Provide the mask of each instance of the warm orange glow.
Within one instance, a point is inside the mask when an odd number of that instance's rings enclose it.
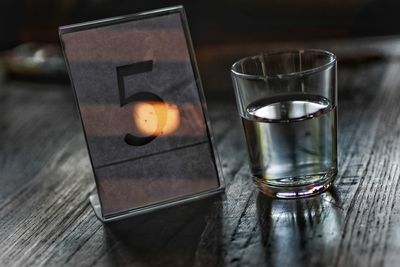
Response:
[[[180,115],[178,107],[174,105],[166,103],[152,102],[141,102],[132,106],[132,111],[133,117],[137,130],[144,135],[167,135],[172,133],[176,131],[180,124]]]
[[[81,114],[83,119],[86,132],[89,136],[108,137],[123,136],[128,133],[138,136],[149,136],[148,134],[143,133],[138,128],[134,114],[134,112],[140,106],[140,102],[135,102],[121,108],[119,105],[108,105],[86,104],[81,106]],[[172,130],[168,130],[169,134],[178,137],[202,137],[206,136],[205,122],[200,104],[186,103],[179,103],[179,105],[177,106],[169,104],[170,109],[167,120],[165,124],[177,124],[176,130],[173,132]],[[150,111],[155,112],[152,105],[148,104],[144,105],[150,105]],[[171,123],[172,119],[176,123]],[[146,133],[147,133],[151,130],[147,130]],[[161,110],[165,111],[167,108]],[[170,129],[175,127],[170,127]]]

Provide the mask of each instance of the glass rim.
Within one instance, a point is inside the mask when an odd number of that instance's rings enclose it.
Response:
[[[231,65],[231,73],[236,76],[241,78],[257,80],[264,80],[274,78],[280,79],[289,77],[307,75],[319,72],[326,69],[331,66],[335,64],[337,60],[336,55],[329,51],[321,49],[290,49],[286,50],[281,50],[262,53],[258,54],[254,56],[248,56],[240,59]],[[235,67],[246,60],[263,55],[275,55],[280,54],[293,53],[294,52],[302,53],[307,52],[317,52],[325,55],[330,56],[331,60],[329,62],[316,67],[300,71],[294,72],[277,74],[269,75],[265,75],[247,74],[234,70]]]

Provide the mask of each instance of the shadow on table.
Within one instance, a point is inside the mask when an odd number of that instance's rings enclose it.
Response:
[[[328,262],[333,262],[333,252],[331,248],[332,241],[341,237],[336,234],[339,233],[343,222],[342,217],[342,213],[337,204],[340,202],[336,189],[333,186],[329,191],[313,197],[295,200],[280,200],[268,198],[259,192],[257,199],[257,204],[258,218],[261,231],[263,244],[266,249],[266,261],[269,266],[306,266],[322,264]]]
[[[141,266],[187,266],[193,265],[202,235],[207,223],[207,217],[220,218],[221,206],[217,204],[222,196],[218,195],[213,197],[176,207],[170,208],[121,221],[107,224],[106,238],[109,249],[105,260],[113,266],[122,266],[135,264]],[[220,231],[222,230],[214,227],[212,231]],[[214,234],[218,236],[221,234],[217,232]],[[221,225],[221,223],[216,222],[217,225]]]

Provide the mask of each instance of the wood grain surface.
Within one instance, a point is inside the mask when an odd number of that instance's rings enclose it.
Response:
[[[400,262],[400,87],[400,38],[371,40],[343,41],[317,44],[321,48],[328,48],[339,55],[339,174],[331,190],[315,197],[296,200],[278,200],[265,197],[257,191],[250,179],[242,130],[234,103],[229,96],[225,102],[209,102],[209,109],[226,180],[226,192],[216,197],[106,225],[97,220],[88,202],[88,197],[95,189],[93,178],[82,132],[69,86],[64,85],[9,81],[0,85],[0,266],[353,266],[398,266]],[[203,51],[199,60],[200,64],[207,63],[207,54]],[[232,47],[229,57],[240,57]]]

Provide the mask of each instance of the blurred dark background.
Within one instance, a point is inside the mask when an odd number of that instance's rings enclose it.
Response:
[[[231,64],[239,58],[261,52],[290,46],[298,48],[311,44],[315,48],[330,49],[316,42],[335,39],[344,40],[363,37],[396,35],[400,33],[397,13],[400,8],[400,2],[395,0],[223,0],[215,1],[201,0],[165,1],[157,0],[136,1],[120,0],[0,0],[0,81],[6,77],[15,77],[9,74],[17,74],[18,78],[28,77],[28,79],[40,77],[47,82],[54,73],[58,74],[56,81],[69,82],[61,52],[54,53],[54,48],[59,51],[58,26],[128,14],[177,5],[183,5],[186,11],[205,92],[207,98],[220,99],[233,98],[229,70]],[[39,58],[40,65],[31,65],[32,58],[36,61],[36,55],[47,55]],[[24,46],[20,49],[19,44],[34,42],[35,46]],[[39,50],[46,44],[56,44],[51,47]],[[360,43],[367,45],[369,38]]]
[[[296,40],[330,38],[341,38],[357,36],[388,35],[400,33],[397,13],[400,7],[400,2],[395,0],[247,0],[231,0],[207,1],[202,0],[172,1],[150,0],[144,1],[118,0],[3,0],[0,3],[0,50],[9,49],[23,42],[31,41],[40,42],[58,42],[57,27],[62,25],[102,18],[133,13],[168,6],[183,4],[187,12],[195,46],[225,42],[246,42],[266,40]]]

